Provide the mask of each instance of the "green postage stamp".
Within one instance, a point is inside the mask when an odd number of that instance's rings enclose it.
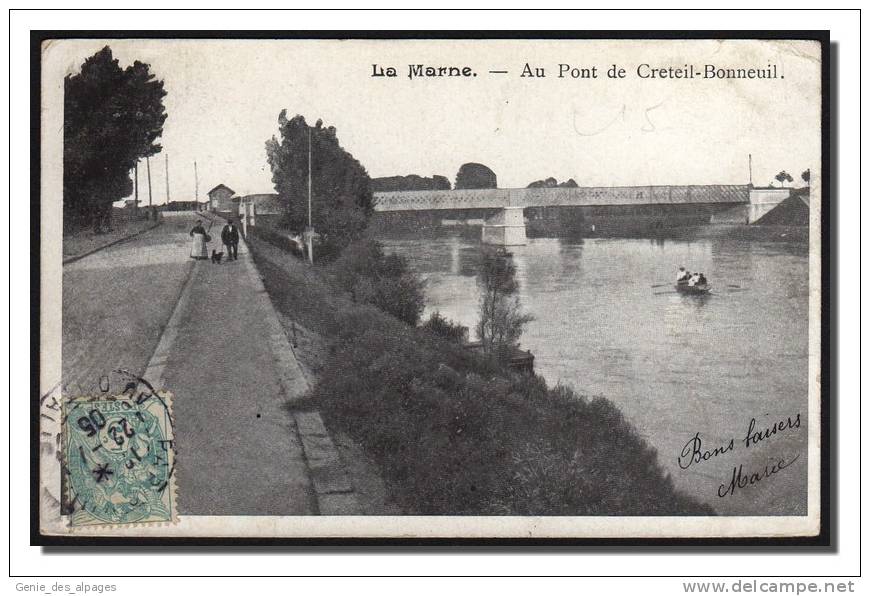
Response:
[[[177,507],[174,487],[175,453],[171,407],[171,394],[162,391],[105,397],[75,397],[64,402],[62,437],[64,511],[71,527],[171,522],[177,521]]]

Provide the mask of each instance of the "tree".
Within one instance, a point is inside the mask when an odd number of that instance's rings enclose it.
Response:
[[[79,73],[64,78],[64,147],[63,190],[64,214],[79,225],[91,223],[98,234],[104,224],[109,224],[112,203],[132,193],[131,170],[140,159],[158,153],[162,147],[154,142],[162,133],[166,115],[163,98],[166,94],[163,81],[156,80],[148,65],[137,61],[123,70],[113,56],[110,47],[106,46],[84,62]]]
[[[405,176],[397,176],[374,178],[371,181],[371,187],[373,192],[415,191],[425,190],[450,190],[451,186],[449,181],[446,177],[439,175],[434,175],[430,178],[412,174]]]
[[[432,179],[435,186],[437,190],[451,190],[451,184],[449,180],[445,176],[439,175],[433,175]]]
[[[534,181],[527,186],[527,188],[552,188],[556,187],[567,188],[575,188],[579,186],[573,178],[572,178],[560,183],[553,177],[549,177],[545,179]]]
[[[334,127],[324,127],[320,119],[314,127],[309,126],[301,114],[287,120],[286,110],[282,110],[278,118],[280,141],[274,136],[266,142],[267,157],[272,173],[272,181],[285,210],[285,223],[292,229],[301,230],[308,226],[308,207],[309,133],[311,142],[312,227],[322,236],[321,255],[328,259],[334,258],[346,246],[362,234],[372,210],[372,194],[369,177],[364,167],[339,144]]]
[[[558,183],[556,179],[552,177],[547,178],[542,180],[538,180],[531,183],[526,188],[553,188],[558,186]]]
[[[801,177],[804,182],[809,186],[811,177],[810,173],[810,169],[806,169],[806,170],[802,172]]]
[[[775,176],[775,179],[780,182],[782,188],[784,184],[787,180],[790,184],[793,180],[792,176],[783,169],[780,173]]]
[[[503,358],[516,346],[526,324],[535,319],[532,315],[523,313],[517,293],[519,286],[516,280],[516,270],[511,258],[495,251],[484,250],[477,278],[477,283],[480,290],[479,311],[480,316],[476,330],[485,352],[494,354]]]
[[[496,175],[491,169],[484,165],[477,163],[464,163],[457,172],[454,189],[463,189],[497,188],[497,179]]]

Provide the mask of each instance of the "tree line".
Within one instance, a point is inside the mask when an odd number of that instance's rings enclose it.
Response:
[[[775,177],[776,181],[780,182],[782,188],[786,182],[790,183],[794,180],[790,173],[782,169]],[[802,172],[801,177],[808,187],[809,186],[810,180],[810,169],[807,169]]]

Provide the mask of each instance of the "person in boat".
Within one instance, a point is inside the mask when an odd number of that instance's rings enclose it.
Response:
[[[685,282],[691,277],[691,273],[687,270],[684,267],[680,266],[678,271],[677,280],[676,278],[677,283]]]
[[[698,276],[698,280],[697,285],[707,285],[707,280],[704,274],[705,273],[699,273]]]
[[[699,284],[700,277],[700,273],[695,273],[693,274],[692,274],[688,281],[688,285],[689,287],[693,287]]]
[[[191,230],[189,234],[192,237],[190,257],[194,259],[209,259],[206,242],[207,233],[200,220],[199,219]]]

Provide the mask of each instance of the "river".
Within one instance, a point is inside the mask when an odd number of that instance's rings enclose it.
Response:
[[[567,384],[585,396],[603,396],[615,402],[642,436],[657,450],[659,459],[677,486],[708,503],[723,515],[802,515],[806,514],[807,458],[808,249],[805,242],[746,240],[698,230],[669,239],[566,238],[534,238],[526,246],[511,247],[524,310],[536,317],[521,336],[522,347],[535,353],[535,369],[550,385]],[[424,238],[380,237],[387,252],[403,255],[426,281],[426,317],[434,310],[473,329],[478,317],[477,268],[479,244],[476,238],[447,231]],[[714,292],[704,298],[673,293],[671,282],[679,265],[706,273]],[[758,480],[745,486],[731,485],[733,478],[758,472]],[[777,433],[753,442],[754,432],[777,425]],[[711,451],[708,459],[694,462],[691,454],[700,441],[700,453]]]

